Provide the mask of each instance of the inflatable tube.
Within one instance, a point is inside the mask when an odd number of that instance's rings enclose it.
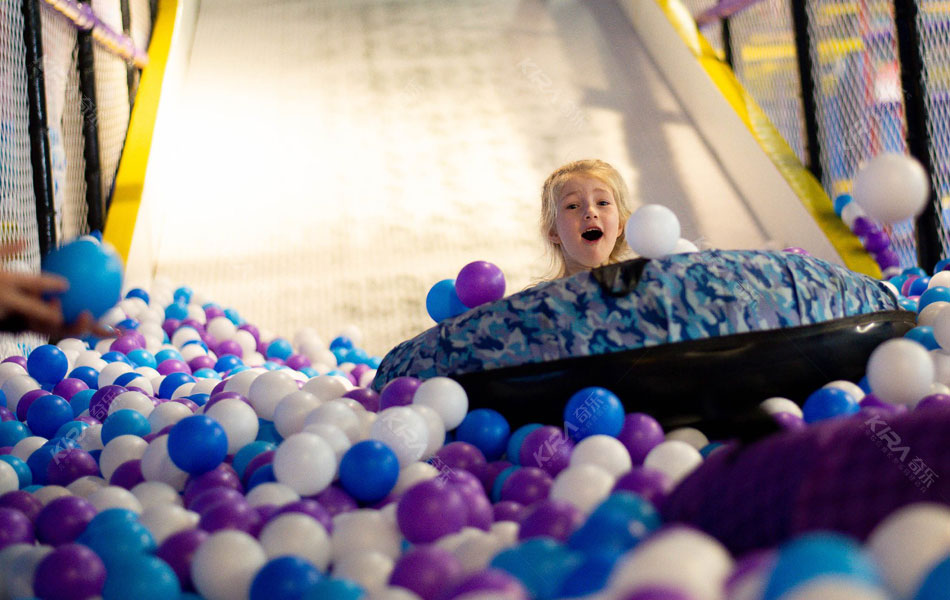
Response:
[[[884,339],[901,335],[914,326],[914,314],[898,310],[897,300],[883,283],[813,257],[781,252],[745,251],[706,251],[651,260],[638,259],[547,282],[449,319],[394,348],[382,361],[373,384],[377,391],[396,376],[452,376],[467,389],[471,405],[497,408],[515,425],[528,421],[560,422],[563,403],[580,388],[595,384],[613,390],[629,409],[652,413],[667,427],[726,421],[775,394],[798,400],[833,379],[860,379],[870,352]]]

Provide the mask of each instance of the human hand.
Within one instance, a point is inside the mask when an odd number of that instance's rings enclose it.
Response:
[[[22,273],[0,268],[0,318],[7,329],[14,331],[28,329],[56,338],[78,336],[88,333],[102,337],[114,336],[112,330],[100,325],[88,311],[84,311],[74,323],[64,323],[63,313],[59,300],[55,298],[47,299],[50,295],[66,291],[69,287],[68,280],[55,275]],[[0,260],[14,257],[24,246],[23,242],[0,243]]]

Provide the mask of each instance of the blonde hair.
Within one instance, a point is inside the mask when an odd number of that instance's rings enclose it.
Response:
[[[567,266],[562,247],[551,239],[550,233],[555,231],[559,196],[566,183],[576,176],[585,176],[599,180],[607,186],[617,206],[621,230],[608,259],[608,264],[619,262],[628,256],[629,250],[626,245],[624,228],[631,213],[629,193],[625,183],[619,172],[607,162],[596,159],[584,159],[565,164],[554,171],[544,182],[542,190],[542,206],[540,222],[540,229],[550,260],[550,276],[544,279],[554,279],[566,276]]]

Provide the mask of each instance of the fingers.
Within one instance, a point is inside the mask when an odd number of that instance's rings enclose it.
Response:
[[[64,278],[57,275],[45,274],[33,274],[4,271],[0,277],[0,284],[11,286],[15,286],[25,291],[37,294],[59,292],[63,292],[69,289],[69,282]]]
[[[64,320],[58,302],[52,301],[44,301],[37,297],[22,293],[14,289],[5,289],[0,295],[0,305],[6,313],[19,313],[29,320],[42,324],[46,327],[59,327]]]

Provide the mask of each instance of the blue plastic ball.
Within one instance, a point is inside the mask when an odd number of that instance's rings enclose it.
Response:
[[[382,499],[392,490],[399,476],[399,464],[395,453],[385,444],[377,440],[364,440],[353,445],[345,453],[340,461],[339,470],[340,482],[346,492],[360,502],[371,503]]]
[[[834,533],[823,532],[806,534],[781,546],[776,563],[769,578],[762,596],[763,600],[775,600],[799,586],[819,577],[826,576],[840,577],[875,586],[880,585],[880,578],[872,562],[859,545],[849,537]]]
[[[125,387],[133,381],[138,378],[142,377],[142,375],[133,371],[119,375],[113,382],[112,385],[115,385]]]
[[[843,390],[835,388],[822,388],[812,393],[806,400],[802,408],[803,412],[803,418],[806,423],[812,423],[826,419],[849,415],[858,412],[860,407],[857,400]]]
[[[916,275],[920,277],[924,277],[928,275],[922,267],[917,266],[915,267],[910,267],[905,269],[900,273],[903,275]]]
[[[55,345],[46,344],[38,347],[29,353],[27,360],[27,373],[41,384],[51,383],[56,384],[66,376],[68,369],[68,359],[63,351]]]
[[[97,370],[88,366],[81,366],[73,369],[68,375],[68,377],[78,379],[84,382],[90,389],[94,391],[98,389],[98,378],[99,374]]]
[[[141,413],[132,409],[120,409],[108,416],[103,423],[101,430],[102,445],[106,445],[113,439],[122,435],[132,435],[143,437],[151,433],[151,426],[147,418]]]
[[[921,344],[928,350],[933,350],[941,348],[935,339],[932,326],[918,326],[913,328],[905,333],[904,337],[915,341]]]
[[[31,433],[25,424],[15,420],[0,422],[0,447],[11,447],[26,437],[30,437]]]
[[[583,562],[583,556],[550,538],[540,537],[527,540],[496,555],[492,560],[490,566],[505,571],[521,581],[531,596],[540,600],[552,599],[556,597],[567,579]]]
[[[122,362],[134,368],[136,365],[125,355],[120,352],[116,351],[109,351],[102,355],[102,359],[109,363],[118,362]]]
[[[182,349],[190,345],[196,345],[200,347],[207,352],[209,349],[207,345],[203,340],[199,339],[194,339],[186,341],[181,345]]]
[[[238,357],[232,354],[226,354],[220,357],[219,357],[214,366],[214,370],[218,372],[227,372],[238,366],[243,366],[243,361]]]
[[[482,451],[488,461],[498,460],[506,450],[510,434],[510,427],[508,422],[501,413],[492,409],[483,408],[470,411],[456,429],[456,440],[470,443]]]
[[[81,239],[69,243],[49,253],[42,261],[42,271],[60,275],[69,281],[69,289],[56,295],[61,302],[65,323],[75,322],[81,312],[88,310],[94,318],[98,319],[119,300],[122,286],[122,264],[117,255],[100,244],[90,241]]]
[[[272,464],[266,464],[255,469],[249,478],[245,487],[246,491],[249,491],[258,485],[265,483],[275,482],[276,478]]]
[[[947,590],[950,589],[950,556],[942,560],[935,565],[924,578],[922,583],[912,600],[944,600],[947,596]]]
[[[942,301],[945,302],[950,302],[950,287],[940,286],[933,286],[921,293],[918,302],[918,312],[923,310],[928,305],[934,302]]]
[[[132,511],[114,508],[103,511],[99,515],[113,511],[123,511],[107,515],[109,517],[93,523],[94,518],[76,541],[91,548],[105,562],[108,567],[127,556],[140,555],[154,552],[156,548],[156,543],[150,531],[135,518],[130,520],[125,514]]]
[[[573,440],[578,441],[591,435],[602,434],[615,437],[619,434],[623,427],[625,416],[624,408],[619,398],[607,389],[600,387],[589,387],[581,390],[572,395],[564,409],[564,419],[567,432]]]
[[[68,438],[78,440],[82,434],[89,426],[89,424],[82,421],[77,421],[73,420],[66,423],[59,428],[53,437],[60,438]]]
[[[70,398],[69,403],[73,411],[74,418],[79,416],[83,412],[88,409],[92,398],[97,390],[95,389],[88,389],[86,390],[82,390],[76,393]]]
[[[176,350],[167,348],[155,353],[154,357],[156,364],[160,364],[164,361],[169,359],[173,359],[185,362],[183,356]]]
[[[79,447],[74,441],[63,438],[63,443],[57,442],[52,444],[48,442],[33,452],[26,461],[32,473],[33,484],[46,485],[48,481],[47,468],[54,455],[73,446]]]
[[[210,394],[203,394],[200,393],[196,394],[192,394],[186,397],[200,407],[204,406],[210,398]]]
[[[173,300],[178,303],[186,305],[190,302],[193,295],[193,290],[189,287],[183,286],[176,289],[173,293]]]
[[[186,319],[188,316],[187,306],[177,302],[173,302],[167,306],[165,310],[165,319],[172,319],[180,321]]]
[[[162,381],[159,387],[158,394],[158,398],[170,399],[176,390],[181,386],[187,383],[193,383],[196,381],[194,377],[188,373],[176,372],[171,372]]]
[[[564,598],[570,598],[590,595],[605,588],[609,577],[616,563],[620,557],[619,553],[602,550],[585,555],[579,565],[565,579],[562,587],[557,596]]]
[[[193,374],[196,379],[203,378],[207,379],[208,378],[221,380],[222,378],[220,374],[212,368],[201,368],[196,370]]]
[[[219,423],[204,415],[194,415],[183,419],[174,425],[169,432],[167,444],[169,456],[174,464],[184,471],[194,475],[202,474],[215,468],[224,460],[227,455],[228,443],[226,433]]]
[[[913,312],[917,312],[917,301],[909,298],[901,298],[898,300],[898,304],[903,310]]]
[[[277,430],[275,424],[271,421],[263,419],[259,419],[259,425],[258,434],[256,438],[257,441],[264,441],[278,444],[284,439]]]
[[[115,327],[120,330],[127,331],[133,331],[139,329],[140,323],[134,319],[128,318],[123,320],[116,323]]]
[[[33,434],[49,439],[53,437],[56,432],[60,427],[74,418],[73,410],[69,403],[60,396],[49,394],[36,399],[28,408],[26,422]]]
[[[254,441],[244,446],[236,453],[232,462],[232,466],[236,472],[240,479],[244,480],[244,470],[253,458],[266,451],[275,450],[277,446],[271,442],[261,441]]]
[[[354,348],[354,342],[349,338],[345,336],[336,336],[330,343],[328,347],[332,350],[339,348],[346,350],[350,350]]]
[[[132,298],[134,297],[142,299],[147,305],[150,300],[149,294],[144,290],[140,288],[133,288],[126,293],[125,298]]]
[[[33,480],[31,469],[26,462],[15,456],[11,455],[0,455],[0,461],[5,462],[11,466],[17,475],[20,489],[24,488],[32,484]]]
[[[280,556],[267,562],[255,575],[251,584],[249,596],[251,600],[301,600],[308,591],[316,585],[323,577],[317,569],[309,562],[297,556]]]
[[[506,480],[521,467],[514,465],[506,468],[498,474],[494,481],[490,495],[491,502],[499,502],[501,499],[501,491]]]
[[[907,275],[896,275],[898,276],[891,277],[888,281],[899,291],[902,287],[904,283],[910,277]]]
[[[345,579],[333,578],[328,577],[321,580],[304,595],[302,600],[358,600],[365,598],[366,594],[365,590],[353,582]]]
[[[125,356],[137,367],[148,367],[153,369],[157,367],[157,363],[153,354],[147,350],[143,349],[133,349]]]
[[[239,326],[243,324],[244,320],[234,308],[224,308],[224,316],[230,320],[234,325]]]
[[[469,310],[458,297],[455,287],[455,279],[445,279],[434,284],[427,294],[426,299],[426,308],[429,315],[436,323],[459,315]]]
[[[912,282],[909,287],[907,296],[920,296],[927,291],[930,280],[930,276],[921,276]]]
[[[293,348],[290,342],[283,338],[276,338],[267,345],[265,355],[268,358],[278,358],[282,360],[285,360],[293,354]]]
[[[833,202],[833,206],[835,214],[840,218],[844,207],[851,203],[853,200],[852,196],[848,194],[841,194],[836,196]]]
[[[515,430],[510,436],[508,441],[506,450],[507,460],[516,465],[520,465],[520,450],[526,437],[534,430],[543,426],[539,423],[530,423],[522,426]]]
[[[103,600],[127,600],[133,598],[137,600],[178,600],[181,596],[180,583],[173,569],[164,561],[154,556],[142,554],[120,557],[107,567],[108,574],[102,593]]]

